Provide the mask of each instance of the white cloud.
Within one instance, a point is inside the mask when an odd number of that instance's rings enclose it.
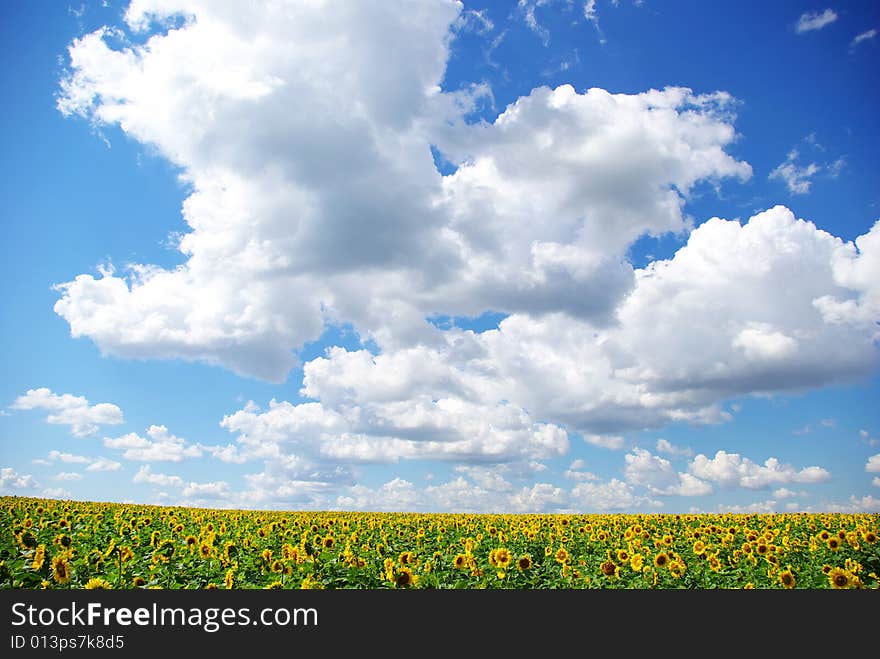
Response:
[[[75,472],[61,472],[52,477],[55,481],[77,481],[82,480],[83,477],[82,474]]]
[[[577,459],[572,462],[567,470],[563,474],[566,479],[577,481],[591,481],[600,480],[598,476],[588,471],[583,471],[587,463],[581,459]]]
[[[798,496],[798,493],[787,488],[779,488],[773,491],[772,496],[776,499],[785,499],[794,497]]]
[[[872,485],[878,487],[880,487],[880,477],[874,477],[872,480]]]
[[[485,35],[493,30],[495,26],[493,22],[487,15],[486,10],[481,10],[465,9],[453,23],[453,28],[459,32],[471,32],[480,35]]]
[[[607,512],[624,510],[628,512],[645,511],[662,507],[662,502],[636,494],[630,485],[617,479],[604,483],[594,483],[590,482],[577,484],[571,491],[571,500],[574,507],[585,512]]]
[[[79,464],[87,464],[92,461],[90,458],[83,456],[62,452],[55,450],[51,450],[48,455],[48,461],[58,461],[66,463]]]
[[[153,473],[149,465],[142,465],[131,481],[137,483],[146,483],[163,487],[184,488],[184,481],[178,476],[174,475],[169,475],[158,473]]]
[[[123,414],[118,406],[108,403],[99,403],[91,406],[85,397],[68,394],[56,394],[46,387],[30,390],[17,398],[10,408],[22,410],[43,409],[52,411],[45,420],[51,424],[69,425],[73,436],[83,437],[95,434],[101,425],[114,425],[124,423]]]
[[[865,471],[871,473],[880,473],[880,453],[874,455],[869,457],[865,467]]]
[[[772,170],[768,177],[771,180],[776,179],[780,179],[784,181],[790,194],[809,194],[812,183],[811,178],[821,170],[821,167],[815,163],[810,163],[805,166],[798,166],[795,162],[799,156],[798,150],[792,150],[788,155],[785,161]]]
[[[90,463],[85,469],[86,471],[93,472],[117,471],[122,467],[121,463],[109,459],[104,457],[100,457],[90,462]]]
[[[739,487],[751,489],[760,489],[776,483],[816,483],[828,480],[831,475],[827,470],[817,466],[811,466],[798,470],[790,465],[780,463],[778,459],[770,457],[761,466],[738,454],[719,450],[713,459],[702,454],[697,455],[689,465],[690,472],[699,478],[717,483],[723,487]]]
[[[117,438],[105,438],[103,442],[106,447],[123,451],[122,457],[127,460],[135,461],[154,462],[166,461],[177,462],[187,458],[201,457],[203,453],[200,446],[187,444],[186,440],[170,434],[165,426],[159,425],[151,425],[146,432],[149,439],[140,436],[135,433],[129,433]]]
[[[349,488],[347,493],[337,497],[334,502],[336,506],[348,509],[404,512],[417,511],[521,513],[531,513],[565,509],[568,502],[568,494],[562,489],[548,483],[538,483],[516,489],[504,488],[500,490],[482,487],[461,476],[448,482],[420,489],[410,482],[400,478],[396,478],[374,489],[359,485]]]
[[[265,461],[265,471],[252,475],[251,501],[274,501],[293,487],[313,498],[352,481],[355,463],[420,459],[501,463],[542,460],[565,454],[572,431],[597,444],[623,449],[623,432],[676,422],[717,423],[731,418],[720,404],[733,396],[819,387],[865,375],[877,365],[880,225],[847,244],[778,206],[741,222],[713,218],[699,226],[673,257],[636,270],[624,258],[635,239],[691,230],[683,205],[700,185],[750,177],[752,168],[725,151],[736,139],[732,98],[726,93],[699,94],[683,87],[615,95],[601,89],[538,88],[512,102],[495,120],[468,124],[465,115],[492,92],[487,87],[441,91],[452,27],[463,7],[439,0],[411,5],[347,3],[290,9],[276,4],[242,18],[236,6],[187,0],[145,0],[131,6],[125,19],[138,29],[179,12],[191,17],[183,26],[132,42],[103,29],[73,42],[58,109],[118,128],[178,166],[190,191],[181,211],[188,228],[178,244],[186,262],[172,269],[140,264],[120,275],[109,269],[62,284],[55,311],[69,322],[73,336],[89,336],[105,353],[134,358],[181,358],[221,365],[241,374],[282,383],[297,360],[295,351],[331,324],[349,322],[381,352],[335,348],[303,365],[305,403],[273,402],[265,412],[249,406],[222,421],[238,442],[225,447],[191,445],[168,434],[148,439],[133,433],[104,442],[133,460],[176,460],[205,453],[229,462]],[[497,329],[480,334],[431,326],[424,318],[439,314],[474,316],[490,309],[509,314]],[[458,169],[443,177],[432,164],[431,144]],[[535,21],[535,2],[522,2],[520,11]]]
[[[704,496],[712,493],[712,489],[709,484],[687,473],[677,473],[670,462],[664,458],[652,455],[649,451],[639,448],[634,448],[625,458],[624,476],[629,484],[646,487],[653,495],[696,496]]]
[[[595,434],[588,434],[583,437],[584,441],[590,444],[604,448],[615,450],[619,450],[623,448],[624,444],[624,438],[621,436],[607,436]]]
[[[800,16],[795,26],[796,32],[800,34],[812,31],[820,30],[838,19],[836,12],[829,8],[820,13],[818,12],[806,12]]]
[[[564,454],[568,447],[567,434],[555,425],[534,423],[522,409],[500,402],[492,407],[469,402],[460,391],[455,397],[443,395],[441,382],[433,395],[429,394],[431,364],[425,359],[416,370],[417,355],[389,362],[384,356],[373,357],[365,351],[351,354],[335,347],[330,351],[335,357],[333,363],[323,359],[309,362],[304,390],[314,390],[317,372],[331,379],[320,395],[326,402],[297,404],[272,401],[264,413],[252,405],[224,418],[220,425],[239,434],[240,451],[250,459],[271,457],[283,453],[294,454],[305,460],[336,464],[342,462],[395,462],[401,459],[476,460],[506,461],[540,459]],[[350,368],[338,368],[337,359]],[[436,358],[425,352],[426,358]]]
[[[216,482],[211,482],[201,483],[191,482],[184,487],[181,494],[185,497],[200,500],[219,500],[226,499],[231,493],[228,483],[221,481]]]
[[[865,41],[873,39],[877,36],[878,32],[877,29],[872,28],[857,35],[851,42],[850,47],[853,48],[857,46]]]
[[[237,445],[229,444],[224,446],[203,446],[202,448],[209,452],[215,458],[223,462],[239,464],[246,462],[247,458],[241,454]]]
[[[0,491],[7,493],[14,493],[20,491],[34,490],[40,486],[31,474],[21,474],[9,467],[0,468]]]
[[[872,495],[867,495],[860,498],[852,494],[850,498],[846,503],[826,502],[819,506],[808,509],[807,512],[855,513],[880,513],[880,499],[876,498]]]
[[[70,464],[82,464],[86,465],[85,470],[101,472],[104,471],[115,471],[121,468],[121,463],[113,461],[105,457],[92,458],[84,456],[72,454],[55,450],[51,450],[48,455],[48,459],[39,461],[40,464],[48,466],[57,461]],[[34,464],[39,462],[35,459]]]
[[[46,488],[41,492],[41,496],[48,498],[57,499],[69,499],[72,497],[72,493],[64,488],[59,487],[57,488]]]
[[[767,500],[760,502],[756,502],[744,505],[719,506],[719,511],[727,512],[735,514],[749,514],[751,513],[766,514],[782,512],[785,506],[774,500]]]
[[[693,456],[693,450],[689,447],[678,447],[667,440],[659,437],[656,444],[656,449],[658,452],[676,456],[684,456],[688,457]]]
[[[193,190],[182,211],[189,228],[179,243],[187,262],[172,271],[142,264],[119,276],[107,268],[100,277],[82,275],[62,285],[56,311],[69,322],[73,336],[89,336],[104,352],[128,357],[181,358],[219,364],[243,374],[281,382],[295,363],[294,350],[320,335],[326,322],[352,322],[361,334],[387,347],[437,341],[436,332],[424,319],[432,314],[475,315],[487,309],[534,313],[556,310],[607,321],[632,284],[632,269],[622,260],[629,244],[643,234],[685,230],[690,224],[682,209],[687,194],[701,181],[749,177],[751,168],[723,151],[735,139],[729,94],[699,95],[681,87],[629,96],[593,88],[579,95],[572,87],[540,88],[517,100],[492,123],[469,125],[461,119],[485,89],[438,92],[448,54],[448,30],[462,9],[453,2],[422,3],[419,13],[384,2],[381,9],[342,2],[332,9],[303,6],[288,16],[280,5],[241,19],[233,7],[181,1],[135,5],[127,16],[132,25],[182,9],[193,18],[184,27],[114,50],[107,30],[87,35],[71,45],[71,71],[62,84],[59,109],[120,127],[132,138],[152,146],[180,168]],[[443,178],[432,165],[431,143],[459,168]],[[328,153],[345,155],[328,168]],[[637,168],[628,154],[640,153]]]

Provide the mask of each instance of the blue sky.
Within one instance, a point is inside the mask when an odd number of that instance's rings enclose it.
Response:
[[[880,10],[876,3],[736,3],[593,1],[448,2],[255,6],[192,0],[26,4],[2,8],[3,84],[10,92],[3,115],[1,296],[4,377],[0,383],[0,488],[4,494],[222,507],[505,512],[880,511],[880,324],[879,90]]]

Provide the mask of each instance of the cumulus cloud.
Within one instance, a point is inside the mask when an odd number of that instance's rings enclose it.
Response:
[[[87,457],[54,450],[51,450],[48,455],[48,461],[58,461],[66,463],[79,464],[86,464],[92,461]]]
[[[179,462],[187,458],[201,457],[203,453],[201,447],[197,445],[188,444],[185,439],[170,434],[164,425],[151,425],[146,432],[148,439],[132,432],[116,438],[105,438],[103,442],[105,447],[123,451],[122,458],[132,461],[157,462],[165,461]]]
[[[713,459],[701,454],[697,455],[689,465],[690,473],[701,479],[717,483],[723,487],[740,487],[750,489],[761,489],[777,483],[816,483],[828,480],[832,475],[822,467],[812,466],[798,470],[790,465],[780,463],[778,459],[770,457],[761,466],[738,454],[719,450]]]
[[[635,447],[632,452],[625,456],[624,476],[629,484],[646,487],[651,494],[658,495],[693,496],[704,496],[712,493],[712,488],[708,483],[688,473],[677,473],[670,462],[664,458],[653,455],[647,450]]]
[[[40,486],[31,474],[21,474],[10,467],[0,468],[0,491],[7,493],[16,493],[20,491],[27,491],[36,489]]]
[[[662,502],[637,494],[630,484],[613,478],[610,482],[601,483],[587,482],[576,485],[571,492],[571,502],[576,508],[585,512],[603,512],[624,511],[630,512],[647,511],[662,507]]]
[[[26,391],[24,395],[18,396],[10,408],[21,410],[43,409],[51,411],[45,420],[51,424],[69,425],[73,436],[84,437],[95,434],[101,425],[115,425],[123,423],[123,414],[120,408],[110,403],[99,403],[92,406],[85,397],[68,394],[56,394],[46,387]]]
[[[577,481],[592,481],[599,480],[599,477],[593,473],[588,471],[583,471],[586,466],[586,462],[582,459],[578,459],[573,461],[563,475],[567,479]]]
[[[142,465],[131,481],[137,483],[146,483],[162,487],[184,488],[184,481],[178,476],[159,473],[154,473],[149,465]]]
[[[693,456],[693,450],[689,447],[681,447],[674,445],[666,439],[661,438],[657,440],[656,449],[659,453],[663,453],[674,456],[684,456],[689,457]]]
[[[48,498],[59,499],[69,499],[72,497],[72,493],[64,488],[59,487],[57,488],[46,488],[41,492],[41,496]]]
[[[865,471],[871,473],[880,473],[880,453],[874,455],[869,457],[865,467]]]
[[[867,495],[860,498],[853,494],[848,501],[844,503],[836,502],[823,502],[822,505],[808,509],[808,512],[856,513],[880,513],[880,500],[872,495]]]
[[[90,462],[85,468],[86,471],[93,472],[118,471],[122,467],[121,463],[109,459],[104,457],[100,457]]]
[[[89,336],[106,353],[131,357],[183,358],[221,364],[243,374],[281,382],[296,361],[295,350],[319,336],[326,322],[348,322],[384,347],[438,340],[425,317],[437,313],[472,316],[488,309],[537,313],[558,310],[609,321],[615,304],[632,286],[633,274],[623,257],[629,244],[642,234],[684,230],[690,225],[682,210],[686,196],[699,181],[749,177],[751,168],[723,151],[734,139],[728,94],[696,94],[680,87],[627,96],[594,89],[579,94],[570,86],[537,89],[516,101],[491,123],[469,124],[463,118],[485,89],[442,91],[438,88],[448,56],[448,29],[461,10],[455,2],[427,2],[416,12],[339,3],[326,21],[328,8],[303,7],[287,15],[279,5],[242,20],[233,7],[180,0],[168,3],[136,3],[126,15],[131,28],[181,11],[191,19],[179,29],[152,34],[144,43],[109,46],[119,36],[103,29],[74,41],[59,103],[61,111],[120,126],[131,137],[156,148],[181,169],[192,190],[182,210],[189,228],[178,245],[187,262],[172,270],[137,264],[124,274],[81,275],[61,285],[56,311],[69,322],[73,336]],[[445,178],[433,167],[432,143],[458,168]],[[391,47],[397,55],[390,63],[384,55]]]
[[[58,101],[59,111],[118,128],[177,166],[188,190],[181,214],[188,227],[176,243],[184,262],[173,269],[138,263],[117,274],[111,267],[61,283],[55,309],[76,336],[89,337],[106,354],[135,358],[179,358],[216,364],[248,376],[282,383],[298,360],[297,351],[333,324],[351,323],[367,350],[333,348],[303,365],[303,402],[272,401],[264,411],[251,404],[222,420],[236,441],[223,447],[190,444],[159,426],[104,441],[128,460],[180,460],[207,454],[227,463],[264,462],[263,472],[250,474],[243,503],[333,501],[333,493],[354,485],[357,464],[419,459],[495,464],[525,464],[565,455],[573,437],[605,448],[622,449],[626,432],[675,422],[720,423],[730,418],[721,405],[729,397],[801,390],[861,378],[876,369],[880,291],[880,222],[853,242],[843,242],[779,205],[742,221],[713,218],[695,228],[684,206],[699,187],[750,178],[751,166],[727,153],[736,139],[734,98],[677,87],[629,95],[565,85],[532,89],[488,120],[475,122],[470,113],[492,93],[484,84],[456,90],[442,89],[452,32],[479,19],[456,3],[438,0],[409,5],[332,2],[324,7],[271,5],[243,16],[236,5],[189,0],[144,0],[130,4],[123,28],[103,28],[74,41]],[[692,492],[715,482],[692,472],[670,476],[660,457],[634,452],[633,478],[660,492]],[[624,499],[650,510],[656,502],[636,494],[630,482],[597,483],[571,468],[581,495],[609,506]],[[688,239],[672,257],[635,269],[625,257],[634,240],[673,233]],[[497,328],[480,333],[434,327],[426,317],[479,316],[489,309],[504,317]],[[776,175],[800,191],[816,172],[795,166]],[[546,489],[520,493],[522,504],[558,494]],[[462,476],[468,486],[448,485],[448,497],[483,486]],[[435,168],[432,147],[453,166],[445,176]],[[521,14],[533,23],[539,2],[521,2]],[[406,483],[395,483],[388,496],[409,496]],[[584,17],[595,17],[595,5],[585,3]],[[187,19],[168,30],[173,16]]]
[[[118,470],[122,467],[121,463],[109,459],[105,457],[100,457],[94,458],[62,452],[55,450],[51,450],[48,455],[46,460],[33,461],[36,463],[48,466],[52,465],[55,461],[70,464],[81,464],[86,465],[84,470],[93,472],[114,471]]]
[[[61,472],[52,477],[55,481],[77,481],[82,480],[83,477],[82,474],[75,472]]]
[[[821,12],[806,12],[800,16],[794,28],[799,35],[807,32],[820,30],[838,19],[837,13],[833,10],[829,8]]]
[[[191,482],[184,487],[181,494],[185,497],[200,500],[226,499],[230,493],[229,485],[224,481],[217,482],[209,482],[203,483]]]

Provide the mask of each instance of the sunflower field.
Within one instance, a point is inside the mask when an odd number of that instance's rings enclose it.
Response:
[[[577,588],[684,589],[859,589],[880,587],[880,514],[797,514],[643,515],[639,514],[503,515],[330,512],[277,512],[218,510],[2,497],[0,501],[0,588],[50,589],[173,589],[446,588],[573,589]]]

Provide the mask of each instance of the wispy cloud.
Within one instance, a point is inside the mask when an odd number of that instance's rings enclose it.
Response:
[[[852,49],[859,45],[861,43],[865,41],[873,39],[877,36],[878,32],[876,29],[871,29],[857,35],[851,42],[850,47]]]
[[[778,179],[784,180],[790,194],[804,194],[809,193],[812,183],[811,178],[822,169],[815,163],[811,163],[806,166],[798,166],[795,161],[799,158],[799,152],[794,148],[788,155],[785,161],[776,167],[769,175],[769,180]]]
[[[798,20],[795,26],[795,30],[799,35],[807,32],[820,30],[837,20],[838,16],[831,8],[825,10],[821,13],[817,12],[808,12],[801,15]]]

